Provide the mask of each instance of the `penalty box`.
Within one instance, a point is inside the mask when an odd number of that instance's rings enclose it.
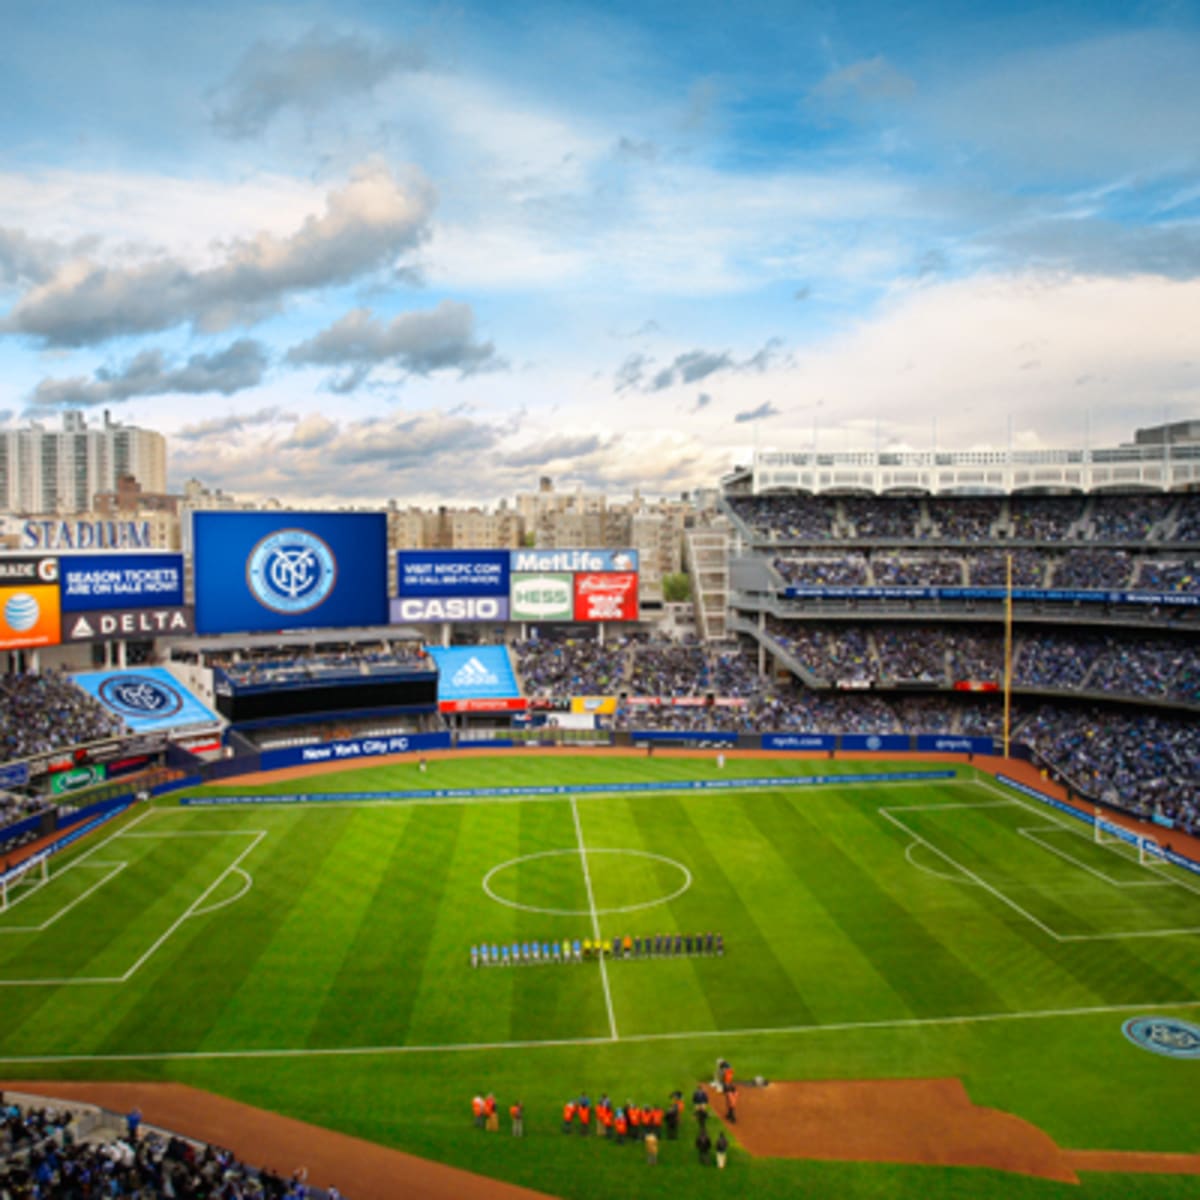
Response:
[[[0,913],[0,987],[125,983],[191,919],[226,905],[248,891],[253,881],[241,864],[266,835],[266,830],[172,830],[146,820],[173,810],[151,810],[69,862],[51,865],[48,878],[35,880],[10,897],[8,908]],[[54,963],[41,973],[29,972],[30,958]],[[221,887],[231,875],[238,877],[228,887]]]
[[[934,869],[950,882],[979,888],[1058,942],[1096,941],[1193,935],[1200,934],[1200,882],[1185,878],[1184,873],[1121,842],[1096,842],[1089,824],[1056,818],[1050,810],[1009,795],[984,783],[978,785],[1001,799],[954,803],[879,807],[880,816],[912,838],[909,848],[923,847]],[[990,854],[971,845],[985,827]],[[1071,912],[1081,914],[1078,925],[1070,921]]]

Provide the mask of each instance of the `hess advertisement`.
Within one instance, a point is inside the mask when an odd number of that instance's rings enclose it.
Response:
[[[59,644],[60,638],[60,610],[58,585],[40,585],[0,587],[0,650],[35,648]]]
[[[199,634],[383,625],[388,621],[386,516],[380,513],[248,512],[201,512],[194,514],[195,622]]]
[[[583,573],[575,575],[574,604],[574,621],[633,621],[638,619],[638,576],[633,573]]]

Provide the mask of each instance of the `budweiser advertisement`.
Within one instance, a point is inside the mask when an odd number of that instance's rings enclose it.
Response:
[[[604,572],[600,573],[580,573],[575,576],[574,619],[578,621],[633,621],[638,619],[638,574],[631,572]]]

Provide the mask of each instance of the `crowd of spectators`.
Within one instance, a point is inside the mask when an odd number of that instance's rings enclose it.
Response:
[[[883,587],[953,587],[963,585],[965,577],[965,564],[962,555],[930,554],[921,556],[893,557],[877,555],[870,559],[870,568],[874,584]]]
[[[730,510],[759,540],[783,542],[861,541],[881,539],[969,544],[1016,540],[1053,544],[1080,542],[1147,544],[1200,541],[1200,493],[1154,494],[1109,496],[915,497],[849,497],[773,494],[729,499]]]
[[[625,686],[626,661],[630,643],[623,637],[602,645],[595,639],[577,639],[540,638],[513,643],[511,647],[525,694],[530,697],[611,694]]]
[[[242,1164],[230,1151],[141,1128],[140,1122],[127,1121],[124,1136],[117,1136],[89,1119],[87,1128],[72,1109],[49,1106],[24,1107],[4,1102],[0,1167],[0,1196],[7,1200],[84,1200],[113,1197],[140,1200],[314,1200],[331,1194],[308,1188],[299,1172],[289,1179]]]
[[[0,762],[16,761],[37,755],[102,739],[124,732],[124,724],[73,683],[67,675],[55,670],[39,674],[12,674],[0,677]]]
[[[1194,720],[1167,713],[1121,713],[1106,709],[1045,704],[1028,714],[1016,727],[1016,738],[1029,744],[1074,787],[1085,794],[1128,809],[1144,817],[1158,816],[1175,822],[1191,834],[1200,830],[1200,802],[1195,783],[1200,774],[1200,725]]]
[[[792,556],[775,558],[774,566],[786,583],[792,586],[817,587],[853,587],[866,586],[869,582],[866,556],[858,553],[849,552],[839,557]]]
[[[236,655],[213,656],[207,661],[237,686],[260,686],[275,683],[296,683],[306,681],[325,681],[366,676],[385,676],[401,672],[436,670],[436,665],[419,642],[397,641],[308,650],[284,649],[239,651]]]
[[[1136,563],[1126,552],[1095,549],[1069,551],[1054,563],[1051,581],[1051,587],[1068,589],[1101,590],[1126,588],[1131,584]]]

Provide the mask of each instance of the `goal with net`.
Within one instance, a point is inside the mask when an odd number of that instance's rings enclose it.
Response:
[[[43,853],[31,857],[20,863],[5,870],[0,876],[0,912],[6,911],[22,891],[34,889],[47,882],[49,878],[49,854]]]
[[[1125,845],[1136,854],[1138,862],[1143,865],[1164,863],[1166,859],[1164,849],[1155,839],[1125,828],[1106,818],[1101,809],[1095,809],[1093,823],[1093,840],[1098,845]]]

